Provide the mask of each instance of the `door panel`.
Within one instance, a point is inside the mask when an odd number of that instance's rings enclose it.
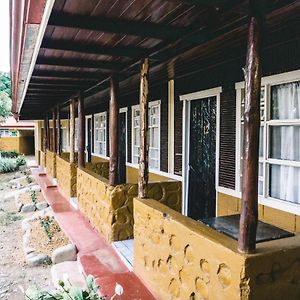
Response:
[[[215,216],[216,201],[215,178],[216,143],[216,96],[207,98],[191,101],[190,117],[189,152],[189,169],[188,174],[189,178],[188,191],[188,216],[189,216],[197,220],[201,218],[206,218]]]
[[[87,120],[87,144],[86,148],[87,152],[87,162],[91,162],[92,144],[92,120],[93,119],[89,118]]]

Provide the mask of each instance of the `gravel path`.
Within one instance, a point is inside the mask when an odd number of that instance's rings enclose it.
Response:
[[[22,248],[22,239],[21,224],[20,224],[22,217],[17,211],[15,207],[14,201],[4,201],[4,194],[11,190],[7,185],[8,181],[14,178],[15,173],[11,173],[7,174],[0,174],[0,300],[15,300],[24,299],[24,296],[18,286],[22,286],[25,290],[30,286],[35,284],[40,287],[45,287],[51,285],[50,266],[28,267],[25,263]]]

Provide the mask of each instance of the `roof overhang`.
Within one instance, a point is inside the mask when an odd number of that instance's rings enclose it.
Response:
[[[33,69],[44,33],[53,4],[55,0],[11,0],[10,3],[11,22],[10,27],[10,57],[12,86],[12,112],[16,120],[19,115]]]

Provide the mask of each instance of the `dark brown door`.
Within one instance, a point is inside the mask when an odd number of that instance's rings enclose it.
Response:
[[[87,153],[87,162],[91,162],[92,150],[92,118],[88,118],[87,121],[87,143],[86,147]]]
[[[118,182],[121,183],[126,183],[126,145],[127,141],[126,132],[126,124],[127,120],[126,118],[127,114],[126,112],[123,112],[119,113],[119,149],[118,154],[119,152],[118,163],[118,171],[119,169],[118,176]]]
[[[189,173],[188,188],[188,216],[189,216],[196,220],[215,216],[216,202],[215,177],[216,144],[216,96],[207,98],[191,101],[190,118],[190,133],[189,137],[190,141],[189,154]]]

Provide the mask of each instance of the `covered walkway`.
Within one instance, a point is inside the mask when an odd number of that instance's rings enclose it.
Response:
[[[112,246],[108,244],[98,232],[94,230],[89,222],[79,210],[74,209],[70,203],[62,195],[57,187],[53,185],[49,178],[38,168],[32,168],[31,170],[40,186],[45,197],[49,204],[52,208],[56,219],[65,233],[76,246],[78,250],[78,258],[86,275],[91,274],[95,277],[97,282],[100,286],[101,292],[105,295],[112,296],[114,292],[115,284],[118,283],[122,285],[124,289],[124,293],[122,299],[127,300],[140,299],[147,300],[155,299],[134,273],[130,272],[118,256]]]

